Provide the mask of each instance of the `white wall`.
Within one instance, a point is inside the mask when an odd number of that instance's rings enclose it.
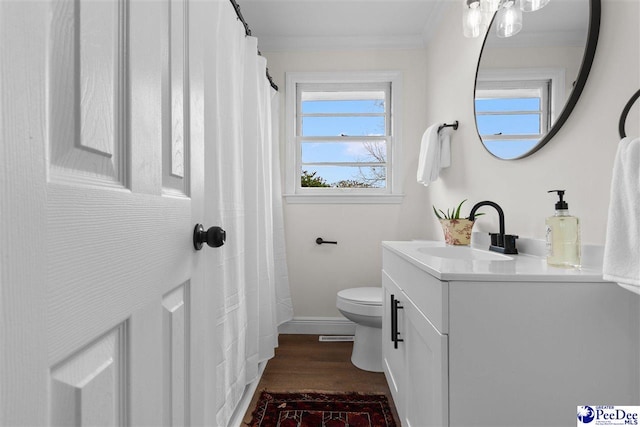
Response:
[[[482,40],[463,38],[460,26],[460,11],[457,2],[443,14],[443,22],[426,50],[396,50],[263,52],[268,60],[270,73],[283,92],[286,71],[399,70],[403,71],[403,158],[405,199],[401,205],[311,205],[285,204],[285,220],[291,289],[295,316],[336,316],[335,299],[337,291],[348,287],[380,284],[381,257],[380,244],[381,240],[442,239],[440,228],[431,211],[431,204],[441,207],[451,206],[466,198],[466,214],[474,202],[487,199],[497,202],[505,211],[507,233],[543,239],[545,217],[553,213],[554,198],[546,190],[564,188],[571,211],[581,218],[584,243],[604,244],[611,169],[618,139],[617,129],[620,112],[629,98],[640,86],[640,3],[635,0],[603,0],[601,29],[597,52],[587,85],[572,115],[561,130],[543,149],[523,160],[503,161],[493,158],[483,147],[476,133],[473,112],[474,78]],[[426,188],[414,182],[420,137],[428,125],[434,122],[460,120],[460,127],[452,137],[452,165],[437,182]],[[497,215],[490,212],[478,220],[474,230],[489,231],[497,230]],[[628,123],[629,134],[640,134],[639,108],[635,106]],[[329,240],[337,240],[339,245],[315,245],[315,238],[320,236]]]
[[[562,46],[554,47],[549,46],[543,47],[493,48],[489,50],[485,49],[482,54],[481,69],[484,70],[491,69],[526,68],[548,68],[552,69],[559,68],[565,70],[565,81],[563,82],[565,89],[563,96],[568,97],[572,91],[572,84],[577,79],[582,59],[584,48],[573,46]],[[564,100],[559,104],[564,106]]]

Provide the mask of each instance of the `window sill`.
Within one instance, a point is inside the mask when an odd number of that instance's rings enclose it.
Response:
[[[282,195],[289,204],[399,204],[403,202],[404,194],[397,194],[393,195],[387,194],[315,194],[286,194]]]

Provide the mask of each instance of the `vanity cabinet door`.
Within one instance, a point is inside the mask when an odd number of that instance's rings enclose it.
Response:
[[[384,270],[382,280],[384,295],[384,307],[382,337],[383,369],[403,426],[440,427],[448,425],[448,344],[447,335],[441,334],[407,296],[400,287]]]
[[[393,397],[397,410],[402,420],[403,417],[405,397],[404,393],[405,375],[405,348],[402,341],[395,343],[394,338],[403,339],[402,336],[392,336],[392,332],[396,332],[396,324],[398,329],[403,329],[404,317],[404,313],[403,309],[392,307],[392,301],[399,301],[395,304],[402,306],[404,295],[398,285],[383,270],[382,277],[382,281],[384,294],[383,305],[384,310],[383,314],[382,335],[383,368],[385,376]],[[397,312],[397,321],[392,326],[392,311]]]
[[[405,319],[403,333],[406,356],[406,379],[404,401],[405,412],[402,416],[402,425],[411,426],[448,426],[448,336],[439,333],[431,323],[405,295],[404,311]]]

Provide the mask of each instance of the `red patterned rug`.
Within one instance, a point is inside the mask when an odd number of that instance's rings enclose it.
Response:
[[[351,393],[341,394],[311,393],[278,393],[263,391],[254,411],[250,426],[257,427],[396,427],[387,398],[383,395]]]

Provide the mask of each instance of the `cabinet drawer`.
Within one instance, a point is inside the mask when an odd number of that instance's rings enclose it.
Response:
[[[408,297],[436,328],[440,333],[447,334],[449,329],[448,318],[448,282],[438,280],[388,249],[383,248],[383,270],[404,292]]]

